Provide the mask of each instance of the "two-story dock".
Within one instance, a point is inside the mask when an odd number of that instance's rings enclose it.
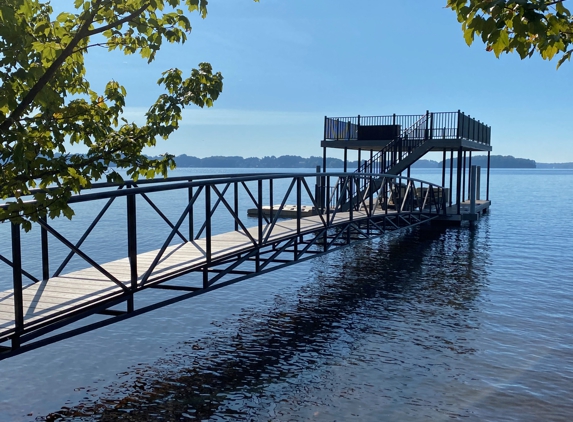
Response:
[[[88,211],[90,225],[76,229],[81,236],[70,236],[57,221],[38,220],[31,233],[24,233],[19,225],[14,223],[3,225],[3,242],[0,246],[0,262],[4,264],[0,287],[0,359],[8,357],[111,324],[256,276],[389,232],[435,221],[477,220],[489,207],[489,177],[490,127],[458,111],[451,113],[426,113],[421,115],[337,118],[325,118],[322,173],[271,173],[196,175],[162,179],[96,184],[68,200],[78,213]],[[412,165],[431,150],[443,152],[442,183],[432,183],[410,177]],[[472,164],[472,152],[488,153],[486,199],[479,199],[479,171]],[[326,157],[328,148],[344,149],[344,172],[327,172]],[[84,243],[107,214],[105,237],[96,250],[90,250]],[[174,296],[150,295],[152,302],[136,307],[135,296],[159,290]],[[348,150],[358,153],[357,169],[348,169]],[[146,223],[151,215],[160,221],[153,231]],[[70,269],[72,258],[80,262]],[[445,162],[449,153],[449,173]],[[113,243],[107,240],[113,232]],[[454,154],[457,160],[454,173]]]
[[[324,135],[321,145],[323,149],[323,171],[327,172],[327,148],[343,149],[344,153],[344,171],[355,171],[365,173],[378,173],[398,175],[405,174],[410,178],[412,165],[430,152],[442,152],[442,186],[446,188],[448,208],[447,215],[441,218],[448,221],[477,220],[481,214],[486,213],[490,205],[489,191],[491,140],[491,127],[459,111],[455,112],[432,112],[428,111],[424,114],[414,115],[359,116],[351,117],[324,117]],[[487,153],[486,184],[486,199],[480,198],[481,168],[473,168],[476,174],[472,176],[472,156],[474,152]],[[348,169],[348,151],[353,151],[357,153],[358,169]]]

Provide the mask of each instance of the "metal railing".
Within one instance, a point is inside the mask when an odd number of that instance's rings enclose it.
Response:
[[[489,146],[491,142],[491,127],[458,110],[457,112],[430,112],[420,115],[404,115],[370,116],[340,117],[325,117],[324,136],[324,141],[338,141],[342,140],[351,141],[359,140],[359,127],[364,126],[373,126],[396,125],[400,126],[400,133],[403,133],[403,128],[412,128],[421,119],[427,116],[428,125],[422,129],[410,132],[409,139],[465,139]]]
[[[0,256],[0,260],[9,266],[12,276],[14,327],[0,332],[0,342],[12,339],[12,349],[74,321],[122,302],[127,302],[128,313],[134,311],[133,294],[191,272],[202,273],[200,286],[189,288],[195,295],[294,262],[311,253],[324,253],[338,246],[344,237],[347,242],[379,235],[385,231],[416,224],[446,213],[443,187],[416,179],[370,173],[258,173],[250,174],[189,176],[112,184],[100,184],[71,197],[69,202],[79,214],[81,204],[89,204],[90,212],[98,212],[80,237],[73,241],[51,221],[42,220],[34,224],[31,233],[23,233],[21,227],[11,223],[10,252]],[[28,285],[46,281],[65,272],[72,257],[80,257],[86,268],[92,268],[117,287],[106,294],[45,316],[37,315],[32,321],[25,318],[22,293],[28,279]],[[129,281],[124,280],[100,263],[101,258],[83,248],[84,244],[104,217],[113,211],[113,216],[106,230],[115,235],[114,242],[126,248],[109,259],[116,260],[127,258],[129,265]],[[192,244],[200,240],[204,261],[170,271],[157,271],[158,265],[174,242]],[[152,235],[159,247],[153,251],[153,259],[138,263],[138,253],[150,251],[141,249],[141,236],[150,236],[149,230],[137,221],[142,204],[152,207],[150,212],[163,222],[163,230]],[[247,250],[214,254],[212,240],[216,234],[239,232],[248,244]],[[38,260],[26,264],[35,264],[35,270],[23,270],[22,238],[37,230],[41,231]],[[276,230],[285,218],[287,205],[295,205],[296,228],[287,236]],[[180,201],[157,202],[152,195],[171,192]],[[303,217],[303,204],[313,209],[314,217]],[[248,206],[256,208],[256,217],[247,217]],[[248,271],[239,269],[250,261],[255,266]],[[64,249],[67,253],[52,254],[55,248]],[[289,253],[291,257],[287,263],[280,255]],[[311,225],[302,224],[307,218],[314,219]],[[241,275],[229,281],[221,281],[235,274]],[[57,263],[53,265],[54,257],[63,257]]]

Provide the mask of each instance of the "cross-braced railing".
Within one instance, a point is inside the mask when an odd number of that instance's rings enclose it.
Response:
[[[442,187],[416,179],[368,173],[318,173],[262,174],[247,174],[182,177],[139,182],[127,181],[121,185],[101,184],[72,197],[69,202],[78,215],[99,206],[99,210],[78,236],[66,234],[64,228],[74,224],[74,220],[59,228],[61,221],[39,221],[30,233],[41,231],[39,245],[31,245],[26,252],[35,254],[32,260],[27,260],[22,250],[23,240],[29,233],[23,233],[18,225],[11,224],[9,245],[1,249],[0,259],[12,273],[12,285],[1,285],[0,310],[4,304],[12,310],[14,319],[0,320],[0,343],[12,339],[9,353],[14,353],[25,344],[41,345],[48,341],[37,338],[91,314],[102,313],[120,318],[141,313],[315,256],[349,243],[379,235],[386,231],[419,224],[446,212]],[[49,305],[31,311],[26,294],[37,286],[70,277],[72,273],[75,284],[95,289],[93,296],[66,302],[65,306]],[[134,307],[134,293],[149,288],[159,288],[184,292],[179,298],[152,304],[138,310]],[[167,283],[186,274],[198,274],[177,285]],[[127,302],[127,312],[108,310],[121,302]],[[99,247],[91,250],[85,244],[94,236]],[[83,332],[111,323],[107,320],[87,327]],[[144,224],[154,214],[161,225]],[[106,231],[97,234],[96,229],[105,219]],[[106,286],[100,292],[94,285]]]

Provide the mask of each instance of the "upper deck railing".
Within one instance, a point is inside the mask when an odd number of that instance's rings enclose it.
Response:
[[[324,141],[390,140],[400,137],[410,139],[464,139],[490,146],[491,138],[491,127],[458,110],[457,112],[426,112],[426,114],[410,115],[367,116],[345,117],[325,117],[324,136]],[[425,127],[418,127],[415,123],[425,118]],[[416,127],[415,131],[410,129]]]

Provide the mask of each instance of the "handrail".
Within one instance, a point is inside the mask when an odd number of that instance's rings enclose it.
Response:
[[[354,141],[359,140],[359,127],[364,126],[372,126],[395,125],[410,128],[426,115],[432,115],[427,129],[429,139],[465,139],[486,145],[491,145],[491,127],[458,110],[457,112],[428,112],[424,115],[403,115],[369,116],[341,117],[325,117],[324,141]]]
[[[198,176],[199,180],[186,180],[179,177],[153,180],[138,187],[133,180],[113,185],[116,189],[93,188],[72,196],[69,202],[74,204],[107,199],[102,203],[93,203],[103,207],[78,241],[69,239],[57,224],[49,225],[45,220],[33,225],[46,231],[54,242],[42,237],[38,245],[38,255],[43,259],[30,261],[23,270],[21,235],[26,235],[18,224],[10,224],[11,238],[10,256],[0,255],[0,261],[9,266],[13,279],[13,326],[0,330],[0,344],[11,338],[13,349],[75,321],[125,301],[129,313],[133,312],[133,296],[135,292],[158,286],[179,276],[193,272],[200,273],[196,286],[181,286],[182,290],[200,294],[260,273],[269,271],[352,242],[380,235],[386,231],[419,224],[446,213],[444,187],[418,179],[377,173],[262,173],[236,176],[220,175],[216,177]],[[97,277],[85,279],[86,283],[106,281],[114,287],[96,297],[53,310],[40,310],[32,316],[24,311],[23,278],[28,278],[32,284],[46,282],[64,271],[72,255],[81,258],[90,269],[97,271]],[[113,219],[108,218],[106,224],[117,224],[122,230],[113,229],[114,241],[122,243],[122,248],[89,248],[84,241],[94,233],[93,229],[111,209],[112,199],[124,197],[125,201],[115,201]],[[149,204],[156,201],[151,208],[165,222],[152,233],[137,224],[138,204]],[[192,251],[197,258],[180,260],[176,266],[164,263],[178,251]],[[175,201],[163,202],[146,194],[176,190]],[[289,201],[296,202],[296,224],[283,221],[288,217],[284,208]],[[155,250],[148,244],[138,251],[151,235],[160,248]],[[247,212],[250,198],[256,207],[256,217],[249,216]],[[302,204],[312,208],[313,216],[302,216]],[[222,238],[227,243],[239,242],[230,248],[217,246]],[[94,210],[92,204],[88,207],[75,207],[78,213]],[[171,244],[177,235],[183,243]],[[161,211],[161,206],[170,208],[168,214]],[[335,192],[330,192],[330,186],[336,186]],[[56,272],[49,269],[55,263]],[[368,190],[359,189],[368,184]]]

